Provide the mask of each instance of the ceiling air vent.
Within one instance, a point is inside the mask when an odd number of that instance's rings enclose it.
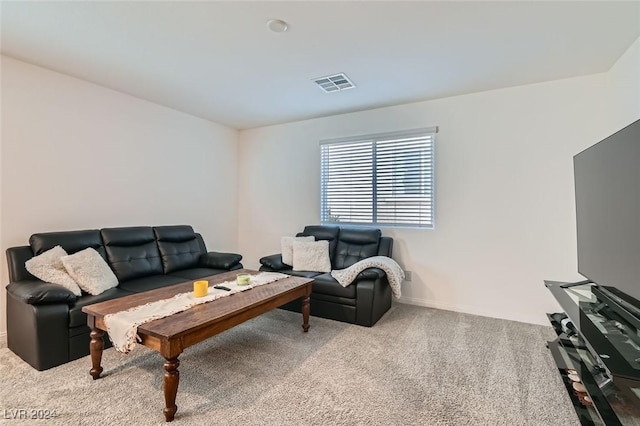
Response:
[[[328,93],[333,92],[350,89],[355,87],[355,86],[344,73],[342,73],[333,75],[314,79],[314,81],[323,91]]]

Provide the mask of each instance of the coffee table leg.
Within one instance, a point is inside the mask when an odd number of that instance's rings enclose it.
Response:
[[[178,407],[175,403],[179,381],[179,373],[178,368],[180,363],[177,357],[173,358],[166,358],[164,365],[165,372],[163,382],[165,402],[166,406],[163,411],[167,422],[173,421]]]
[[[92,367],[90,371],[90,374],[94,380],[99,378],[103,370],[101,366],[101,361],[104,345],[103,336],[105,332],[96,328],[93,328],[90,334],[90,352],[92,364]]]
[[[304,332],[308,332],[308,331],[310,327],[309,323],[310,307],[310,297],[307,295],[302,298],[302,304],[303,324],[303,328]]]

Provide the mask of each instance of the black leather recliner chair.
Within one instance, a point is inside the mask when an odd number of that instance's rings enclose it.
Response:
[[[360,273],[355,282],[344,288],[328,273],[304,271],[293,271],[292,266],[283,263],[281,253],[260,258],[260,271],[277,271],[292,275],[308,277],[315,279],[311,296],[311,315],[366,326],[373,326],[391,306],[392,292],[385,272],[377,268],[370,268]],[[328,240],[332,270],[346,268],[363,259],[374,256],[392,256],[393,238],[383,237],[379,229],[361,228],[352,228],[332,226],[313,225],[305,227],[303,231],[296,236],[314,236],[316,240]],[[293,301],[282,308],[301,312],[301,301]]]
[[[6,288],[7,296],[7,340],[9,349],[38,370],[44,370],[73,360],[89,354],[90,330],[87,325],[87,318],[81,307],[99,302],[242,268],[240,254],[208,252],[200,234],[195,233],[191,226],[175,226],[107,228],[106,229],[42,233],[32,235],[27,246],[13,247],[6,250],[10,283]],[[25,269],[25,261],[52,248],[59,244],[69,255],[92,246],[104,258],[118,279],[118,286],[95,296],[84,293],[78,297],[62,286],[44,282],[36,278]],[[105,346],[111,346],[110,341],[105,338]]]

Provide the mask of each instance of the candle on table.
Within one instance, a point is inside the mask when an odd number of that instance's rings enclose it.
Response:
[[[194,297],[203,297],[207,295],[208,293],[208,281],[204,280],[197,280],[199,281],[194,281]]]

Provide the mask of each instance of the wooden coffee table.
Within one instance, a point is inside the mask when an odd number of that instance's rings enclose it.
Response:
[[[275,282],[260,286],[206,303],[197,305],[185,311],[141,325],[137,331],[143,345],[155,350],[165,358],[163,383],[165,403],[164,414],[167,422],[172,421],[177,410],[175,403],[179,381],[178,358],[184,349],[291,301],[302,297],[303,331],[307,332],[309,328],[309,298],[311,294],[313,279],[292,276]],[[82,309],[88,316],[88,325],[91,329],[90,351],[92,364],[90,374],[94,380],[99,378],[103,370],[101,362],[104,345],[103,336],[106,330],[104,316],[151,302],[166,299],[180,293],[193,291],[193,279],[184,283],[119,298],[86,306]],[[204,278],[208,280],[210,286],[234,279],[238,273],[256,274],[258,271],[236,270]]]

